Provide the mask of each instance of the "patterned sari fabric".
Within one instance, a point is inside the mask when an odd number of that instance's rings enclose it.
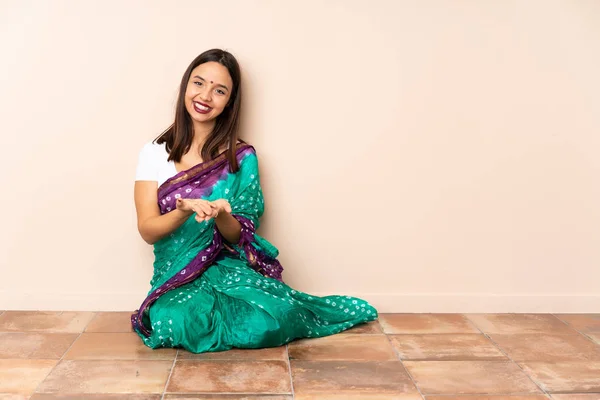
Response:
[[[233,348],[258,348],[279,346],[298,338],[327,336],[340,332],[358,324],[377,319],[377,310],[361,299],[345,296],[316,297],[292,289],[282,281],[282,267],[277,260],[278,250],[255,232],[264,209],[264,204],[258,171],[258,163],[254,148],[242,143],[236,150],[240,170],[236,173],[229,172],[225,154],[175,175],[159,187],[158,196],[161,215],[174,210],[177,198],[200,198],[212,201],[222,198],[228,200],[232,207],[232,214],[242,225],[241,239],[236,245],[228,244],[218,231],[214,220],[198,223],[193,215],[174,232],[154,245],[155,259],[150,291],[141,306],[132,316],[132,326],[148,347],[179,347],[195,353],[227,350]]]

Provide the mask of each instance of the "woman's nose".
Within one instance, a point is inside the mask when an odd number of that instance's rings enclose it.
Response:
[[[204,90],[206,91],[201,91],[199,95],[202,100],[205,101],[210,101],[211,99],[210,94],[210,90]]]

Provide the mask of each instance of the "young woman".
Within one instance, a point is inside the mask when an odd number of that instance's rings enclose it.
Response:
[[[297,338],[326,336],[340,332],[358,324],[377,319],[377,311],[363,300],[346,296],[315,297],[292,289],[282,281],[282,267],[276,259],[279,250],[255,232],[265,207],[260,182],[257,157],[253,147],[238,139],[238,131],[241,100],[241,73],[236,59],[226,51],[214,49],[202,53],[187,68],[181,82],[174,123],[154,141],[145,145],[140,153],[134,192],[139,231],[143,239],[154,246],[155,259],[150,291],[140,307],[132,316],[132,325],[147,346],[154,348],[165,347],[179,347],[195,353],[241,348],[257,348],[283,345]]]

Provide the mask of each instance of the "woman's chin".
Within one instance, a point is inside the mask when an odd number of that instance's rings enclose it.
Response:
[[[199,123],[206,123],[211,121],[215,118],[213,116],[209,114],[205,114],[193,113],[194,114],[190,114],[190,116],[194,122]]]

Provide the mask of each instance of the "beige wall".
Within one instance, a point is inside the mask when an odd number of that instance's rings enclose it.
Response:
[[[140,304],[149,286],[153,253],[136,232],[132,189],[138,150],[170,123],[178,80],[191,59],[212,46],[228,49],[238,57],[244,71],[246,93],[242,135],[258,148],[267,206],[262,233],[280,248],[286,281],[297,289],[317,294],[349,294],[364,297],[387,312],[600,311],[600,1],[341,1],[39,1],[1,0],[0,5],[0,116],[3,144],[0,247],[0,309],[132,310]]]

